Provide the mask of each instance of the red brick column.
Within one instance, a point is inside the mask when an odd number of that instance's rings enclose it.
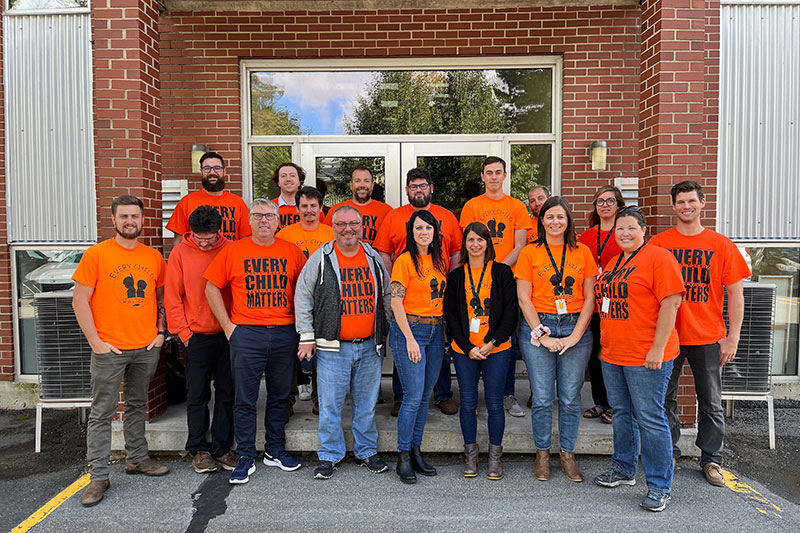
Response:
[[[675,183],[685,180],[696,180],[708,191],[710,200],[703,222],[713,228],[715,216],[717,114],[719,65],[719,2],[707,0],[644,0],[642,7],[639,166],[639,185],[642,204],[648,217],[650,235],[658,233],[674,225],[669,189]],[[678,400],[682,424],[686,427],[694,426],[696,421],[696,397],[689,367],[685,366],[681,377]]]
[[[158,20],[158,2],[154,0],[95,0],[92,4],[92,17],[94,84],[94,126],[98,229],[98,239],[102,240],[114,236],[114,231],[110,223],[110,205],[113,198],[122,194],[132,194],[143,199],[146,218],[142,241],[150,246],[161,247],[161,179],[159,59]],[[166,408],[165,376],[161,363],[149,391],[148,418],[158,414]]]
[[[5,132],[4,113],[0,111],[0,176],[3,176],[0,180],[0,381],[12,381],[14,377],[13,318],[12,313],[11,282],[11,257],[8,242],[7,227],[5,155]],[[2,27],[0,27],[0,80],[3,75],[3,68]],[[0,90],[0,110],[4,110],[4,92]],[[0,7],[0,13],[4,9]]]

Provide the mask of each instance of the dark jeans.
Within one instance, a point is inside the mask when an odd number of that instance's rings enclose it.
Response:
[[[289,396],[298,348],[299,337],[293,325],[270,327],[265,326],[237,325],[230,339],[231,360],[235,387],[234,422],[237,452],[241,456],[256,458],[255,444],[257,420],[257,402],[262,374],[266,376],[267,395],[265,417],[265,451],[274,456],[285,450],[285,426],[288,414]]]
[[[503,388],[511,354],[511,349],[491,354],[484,360],[472,360],[467,355],[452,351],[453,359],[459,386],[460,400],[460,409],[459,414],[461,428],[465,444],[476,443],[477,421],[478,385],[481,374],[483,377],[485,401],[488,413],[488,428],[490,444],[500,446],[502,442],[505,425],[505,416],[503,404]]]
[[[592,395],[594,405],[606,408],[610,406],[608,400],[605,384],[603,377],[602,368],[600,357],[601,348],[600,339],[600,321],[599,314],[594,313],[590,323],[590,327],[593,337],[593,343],[591,355],[588,364]]]
[[[509,349],[508,366],[504,381],[504,385],[503,396],[515,396],[515,378],[516,362],[519,355],[518,341],[516,331],[514,331],[510,338],[511,348]]]
[[[453,394],[451,386],[452,376],[450,365],[450,349],[446,347],[442,358],[441,369],[433,390],[434,402],[437,406],[442,401],[453,399]],[[397,371],[396,365],[393,364],[392,385],[393,393],[395,402],[402,402],[403,398],[403,389]]]
[[[719,363],[720,347],[718,343],[707,345],[681,346],[679,355],[674,361],[674,365],[667,389],[665,405],[672,438],[674,458],[680,456],[678,441],[680,437],[680,424],[677,405],[677,395],[681,371],[684,365],[684,361],[688,360],[693,375],[698,402],[698,427],[696,444],[701,451],[700,466],[712,462],[722,464],[721,452],[725,430],[725,422],[721,396],[721,367]]]
[[[188,433],[186,448],[192,454],[202,451],[208,451],[215,457],[223,456],[230,450],[233,442],[233,412],[234,388],[228,342],[223,332],[210,335],[194,333],[184,349],[186,363],[185,370],[187,389],[187,411]],[[214,384],[214,412],[211,424],[211,443],[206,442],[206,434],[209,429],[209,413],[208,404],[211,398],[211,382],[213,378]]]

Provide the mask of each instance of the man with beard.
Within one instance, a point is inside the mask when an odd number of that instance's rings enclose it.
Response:
[[[528,193],[528,204],[530,209],[532,229],[528,230],[527,237],[527,243],[529,244],[535,241],[537,237],[538,218],[540,210],[545,201],[550,198],[551,194],[548,188],[544,186],[533,186]]]
[[[135,196],[124,195],[114,199],[111,206],[115,237],[92,246],[85,252],[72,278],[75,282],[73,308],[79,324],[92,350],[91,364],[92,405],[87,427],[87,457],[92,481],[82,495],[81,503],[88,508],[100,502],[109,486],[109,459],[111,444],[111,423],[118,406],[120,383],[124,380],[125,410],[123,428],[127,456],[125,473],[158,476],[168,473],[168,467],[149,458],[145,430],[145,421],[148,386],[155,372],[166,333],[166,318],[163,301],[166,266],[161,253],[137,241],[143,227],[144,209],[142,201]]]
[[[381,374],[382,359],[379,352],[388,332],[389,300],[389,276],[378,253],[370,246],[362,242],[362,214],[348,204],[333,211],[335,241],[327,243],[311,257],[301,273],[295,296],[296,327],[301,339],[297,356],[303,360],[310,360],[316,348],[320,405],[319,431],[320,447],[318,454],[320,462],[314,473],[315,479],[329,479],[347,452],[341,423],[346,394],[349,388],[352,401],[353,452],[357,463],[373,473],[382,473],[389,468],[377,454],[378,435],[374,415]]]
[[[379,252],[390,275],[394,260],[405,250],[407,234],[406,224],[414,212],[422,209],[430,211],[439,223],[442,237],[442,253],[449,261],[450,271],[459,266],[459,254],[461,246],[462,232],[457,219],[448,209],[431,203],[434,186],[430,174],[426,168],[419,167],[410,170],[407,175],[406,193],[409,203],[390,212],[386,217],[376,237],[374,246]],[[434,390],[434,402],[445,415],[457,414],[458,409],[456,404],[452,399],[450,360],[446,353],[442,363],[442,370]],[[393,375],[394,404],[391,410],[391,416],[398,416],[402,401],[402,388],[395,368]]]
[[[238,196],[225,190],[225,164],[222,156],[214,152],[207,152],[200,158],[202,188],[181,198],[174,211],[166,227],[175,233],[173,245],[177,245],[181,240],[183,235],[190,231],[188,220],[190,214],[198,207],[202,205],[210,205],[218,211],[223,221],[222,232],[226,239],[233,241],[246,237],[251,233],[248,221],[249,213],[246,203]]]
[[[374,180],[371,172],[367,167],[359,166],[354,169],[351,174],[350,187],[353,196],[350,200],[334,205],[331,209],[326,219],[327,224],[332,225],[332,215],[340,206],[349,205],[357,209],[362,214],[362,241],[373,246],[378,232],[387,214],[393,209],[387,204],[371,198],[374,187]]]

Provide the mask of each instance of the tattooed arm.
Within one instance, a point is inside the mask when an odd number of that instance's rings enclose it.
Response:
[[[157,330],[160,332],[166,331],[166,312],[164,304],[164,286],[156,288],[157,308]],[[147,350],[154,348],[159,348],[164,344],[165,336],[163,333],[158,333],[151,343],[147,346]]]

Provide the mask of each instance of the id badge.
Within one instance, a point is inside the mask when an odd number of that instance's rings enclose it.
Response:
[[[610,306],[610,299],[607,297],[603,297],[601,304],[601,312],[604,313],[608,313]]]
[[[472,318],[470,322],[470,332],[473,333],[477,333],[479,332],[480,324],[480,319],[478,318]]]
[[[602,274],[603,270],[601,266],[600,268],[598,265],[598,277]]]
[[[558,315],[562,315],[567,314],[567,304],[566,300],[562,299],[557,299],[556,302],[557,313]]]

